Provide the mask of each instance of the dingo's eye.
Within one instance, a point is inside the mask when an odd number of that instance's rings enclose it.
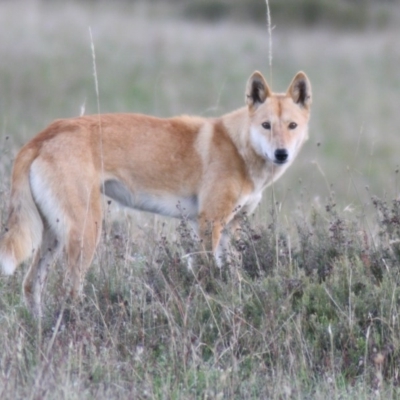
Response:
[[[270,130],[271,128],[271,123],[269,122],[264,122],[263,124],[262,122],[262,127],[265,129]]]
[[[288,126],[289,129],[292,130],[296,128],[297,126],[298,125],[294,122],[291,122]]]

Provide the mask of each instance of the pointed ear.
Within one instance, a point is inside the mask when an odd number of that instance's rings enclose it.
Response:
[[[255,109],[266,100],[266,98],[270,96],[272,92],[271,91],[263,76],[259,71],[255,71],[248,80],[246,88],[246,96],[245,100],[247,105],[251,108]]]
[[[304,72],[298,72],[294,78],[287,91],[287,95],[291,97],[295,103],[300,105],[301,107],[308,108],[311,106],[312,100],[311,85],[309,80]]]

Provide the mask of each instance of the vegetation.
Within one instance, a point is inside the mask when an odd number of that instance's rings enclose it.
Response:
[[[368,0],[338,0],[334,1],[324,0],[283,0],[275,1],[269,1],[269,6],[275,22],[298,26],[317,26],[358,29],[370,26],[383,27],[392,21],[390,12],[394,7],[388,7],[387,2]],[[238,0],[195,0],[190,2],[175,0],[173,1],[180,3],[183,10],[183,15],[190,18],[218,21],[228,18],[233,18],[237,20],[247,20],[265,24],[265,1],[253,0],[242,1]],[[398,0],[389,0],[389,4],[398,3]]]
[[[1,398],[232,398],[244,399],[273,398],[322,398],[333,391],[336,398],[371,398],[375,393],[385,398],[398,398],[400,276],[399,272],[400,248],[398,239],[400,227],[400,202],[374,199],[379,235],[372,241],[369,232],[360,229],[360,223],[342,218],[332,200],[323,211],[315,211],[305,220],[296,220],[298,234],[294,237],[283,228],[279,217],[272,209],[267,226],[252,227],[248,222],[244,224],[240,239],[233,242],[231,261],[219,270],[212,262],[197,261],[193,268],[189,268],[184,255],[196,245],[190,237],[190,229],[184,219],[178,225],[175,240],[162,233],[147,232],[154,239],[145,247],[132,239],[123,225],[113,225],[102,242],[95,262],[88,275],[83,299],[77,305],[65,304],[60,289],[64,272],[61,266],[52,274],[45,297],[47,308],[44,320],[36,321],[28,315],[19,295],[22,273],[1,282],[0,314],[2,378]]]
[[[283,91],[296,71],[303,68],[312,80],[314,99],[310,138],[295,164],[277,184],[267,190],[261,208],[243,224],[240,238],[232,241],[231,261],[220,270],[210,261],[196,260],[189,269],[186,255],[196,249],[186,220],[175,222],[137,213],[127,216],[107,204],[104,236],[85,284],[83,299],[77,304],[65,303],[61,287],[65,269],[61,262],[50,275],[45,296],[45,317],[37,322],[26,311],[20,294],[25,265],[11,277],[0,277],[0,398],[5,399],[145,398],[156,399],[235,398],[240,399],[321,399],[330,396],[342,399],[398,398],[400,273],[400,203],[398,199],[398,131],[398,25],[351,32],[320,27],[292,29],[280,22],[273,31],[272,68],[268,56],[268,34],[264,26],[227,20],[217,24],[182,19],[181,9],[157,3],[48,3],[0,2],[0,31],[5,40],[0,43],[0,161],[0,224],[5,225],[12,157],[19,146],[53,119],[94,112],[135,111],[161,115],[192,113],[214,116],[243,105],[244,82],[255,68],[264,71],[274,89]],[[93,74],[94,60],[99,88],[97,97]]]

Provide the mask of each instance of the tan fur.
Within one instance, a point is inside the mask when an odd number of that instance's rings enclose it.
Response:
[[[251,213],[259,202],[263,189],[279,177],[292,162],[306,138],[311,102],[311,85],[303,72],[297,74],[285,94],[273,94],[259,71],[255,72],[248,81],[246,91],[246,106],[219,118],[205,118],[184,116],[166,119],[134,114],[103,114],[55,121],[21,149],[14,162],[8,224],[0,242],[0,262],[5,273],[11,274],[18,265],[33,254],[34,259],[24,281],[24,293],[27,306],[38,316],[41,312],[41,295],[49,268],[63,249],[66,254],[72,296],[79,292],[81,279],[91,262],[100,237],[103,212],[101,198],[102,192],[125,206],[175,217],[186,215],[198,225],[198,232],[206,251],[212,251],[218,260],[223,255],[225,243],[223,229],[233,226],[244,212]]]

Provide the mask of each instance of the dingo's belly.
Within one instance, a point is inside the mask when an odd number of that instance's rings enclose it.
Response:
[[[191,219],[196,218],[198,213],[198,203],[196,195],[188,196],[180,196],[169,194],[159,194],[159,195],[141,192],[139,191],[134,193],[130,190],[122,183],[115,179],[105,181],[104,186],[104,194],[113,199],[123,206],[143,211],[151,212],[167,216],[178,218],[185,216]]]

